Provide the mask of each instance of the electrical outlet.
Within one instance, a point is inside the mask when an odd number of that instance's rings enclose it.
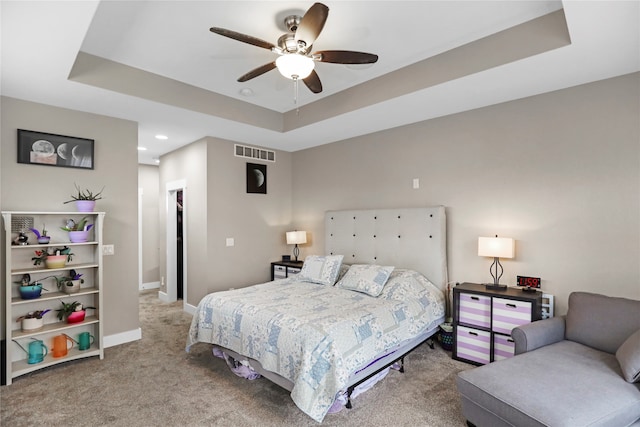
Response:
[[[226,246],[229,247],[233,247],[235,244],[234,238],[226,238]]]
[[[414,178],[413,181],[413,189],[419,189],[420,185],[419,180],[419,178]]]
[[[114,255],[114,245],[103,245],[102,250],[103,255],[107,256]]]

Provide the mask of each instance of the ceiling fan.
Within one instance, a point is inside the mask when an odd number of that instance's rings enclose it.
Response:
[[[297,81],[301,79],[313,93],[322,93],[322,84],[314,68],[316,61],[321,62],[341,64],[366,64],[375,63],[378,59],[377,55],[368,53],[343,50],[328,50],[311,52],[313,44],[322,30],[328,17],[329,8],[321,3],[314,3],[303,16],[293,15],[285,17],[284,23],[289,32],[282,35],[277,42],[277,46],[269,42],[227,29],[216,27],[209,28],[211,32],[269,50],[279,55],[276,60],[252,70],[238,78],[237,82],[244,82],[277,68],[283,76],[295,81],[297,91]]]

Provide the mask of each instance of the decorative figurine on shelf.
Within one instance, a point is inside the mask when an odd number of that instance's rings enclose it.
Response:
[[[48,244],[50,241],[50,236],[47,236],[47,232],[45,223],[43,226],[42,232],[34,228],[30,228],[30,229],[36,236],[37,240],[39,244]]]

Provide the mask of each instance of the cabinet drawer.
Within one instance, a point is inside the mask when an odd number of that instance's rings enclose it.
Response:
[[[456,330],[456,357],[476,362],[482,364],[486,364],[490,363],[491,336],[490,332],[473,329],[462,326],[458,326]]]
[[[299,274],[301,270],[300,268],[294,268],[288,267],[288,276],[290,277]]]
[[[502,298],[493,298],[493,308],[492,329],[494,332],[498,332],[510,335],[513,328],[521,325],[530,323],[532,320],[531,316],[532,308],[532,303],[530,302],[506,299]]]
[[[461,292],[459,295],[459,323],[468,324],[488,328],[491,326],[491,298],[492,297]]]
[[[274,280],[286,278],[286,267],[284,266],[273,266],[273,270]]]
[[[512,357],[514,356],[515,348],[515,344],[512,338],[509,336],[494,334],[494,361],[500,360]]]

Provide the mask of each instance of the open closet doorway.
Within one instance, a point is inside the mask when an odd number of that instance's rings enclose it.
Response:
[[[160,293],[160,299],[169,302],[173,302],[181,299],[186,302],[187,288],[186,259],[186,219],[187,211],[186,182],[182,180],[167,183],[166,190],[166,291]]]

